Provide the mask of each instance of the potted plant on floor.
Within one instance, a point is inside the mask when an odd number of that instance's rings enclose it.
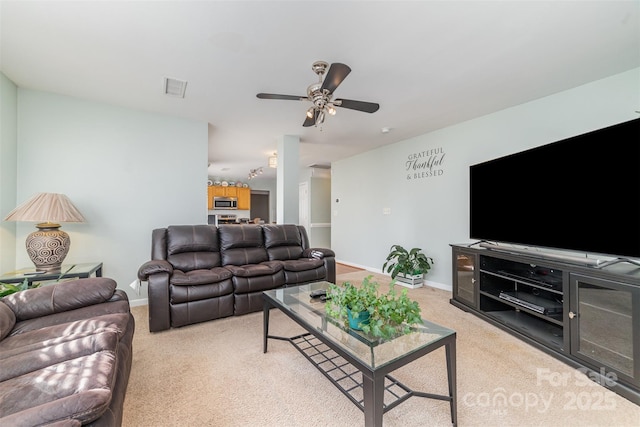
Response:
[[[371,275],[364,278],[361,286],[357,287],[349,282],[344,282],[342,286],[335,284],[331,284],[327,292],[328,299],[325,308],[327,314],[353,329],[362,331],[367,334],[380,338],[387,339],[399,334],[409,332],[412,325],[423,323],[420,314],[421,310],[417,302],[410,299],[405,288],[399,295],[395,289],[395,283],[391,282],[389,291],[385,294],[379,294],[379,284],[373,280]]]
[[[409,251],[400,245],[396,244],[391,246],[390,251],[382,267],[383,271],[391,274],[391,278],[397,280],[409,288],[417,288],[422,286],[424,279],[424,275],[427,274],[434,262],[432,258],[425,255],[420,248],[413,248]]]

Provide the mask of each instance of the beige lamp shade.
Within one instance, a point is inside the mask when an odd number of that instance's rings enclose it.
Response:
[[[9,213],[3,220],[8,221],[30,221],[39,222],[36,226],[38,230],[30,234],[26,240],[26,248],[30,258],[38,270],[47,271],[55,271],[60,270],[62,262],[68,253],[70,246],[70,239],[67,233],[59,229],[61,222],[85,222],[85,219],[66,195],[55,193],[39,193]]]
[[[57,223],[62,222],[85,222],[85,218],[72,203],[66,195],[55,193],[39,193],[9,213],[4,219],[6,221],[27,221]]]

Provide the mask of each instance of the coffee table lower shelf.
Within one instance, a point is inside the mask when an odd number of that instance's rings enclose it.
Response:
[[[346,396],[359,408],[364,412],[364,399],[362,373],[355,367],[317,338],[312,333],[306,333],[289,338],[269,335],[268,338],[288,341]],[[426,393],[413,390],[388,374],[385,376],[383,408],[383,413],[387,412],[413,396],[435,399],[452,402],[451,396]]]

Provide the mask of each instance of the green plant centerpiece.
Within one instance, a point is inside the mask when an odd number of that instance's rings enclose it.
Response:
[[[348,310],[358,313],[369,312],[368,321],[361,321],[357,328],[372,336],[387,339],[400,334],[408,333],[413,325],[422,323],[421,311],[417,302],[410,299],[405,288],[398,294],[395,289],[395,282],[391,282],[389,291],[385,294],[380,294],[379,285],[370,275],[364,278],[360,288],[346,281],[341,285],[331,284],[327,292],[328,298],[325,307],[326,314],[348,326]]]
[[[409,251],[400,245],[396,244],[391,246],[390,251],[382,267],[383,272],[390,273],[392,279],[396,279],[409,284],[413,287],[417,287],[421,286],[425,274],[427,274],[434,262],[432,258],[425,255],[420,248],[413,248]]]

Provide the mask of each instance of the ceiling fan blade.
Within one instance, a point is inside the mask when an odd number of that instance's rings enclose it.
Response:
[[[371,113],[377,112],[379,108],[379,104],[375,103],[345,99],[337,99],[333,101],[335,106],[364,112]]]
[[[316,116],[314,113],[314,117],[310,118],[307,115],[302,127],[307,127],[314,126],[315,124],[315,120]]]
[[[265,99],[286,100],[306,100],[309,99],[305,96],[284,95],[278,94],[258,93],[256,96],[261,99]]]
[[[344,64],[340,63],[333,63],[330,67],[324,80],[321,88],[329,91],[329,93],[333,93],[335,90],[348,75],[351,71],[350,67]]]

